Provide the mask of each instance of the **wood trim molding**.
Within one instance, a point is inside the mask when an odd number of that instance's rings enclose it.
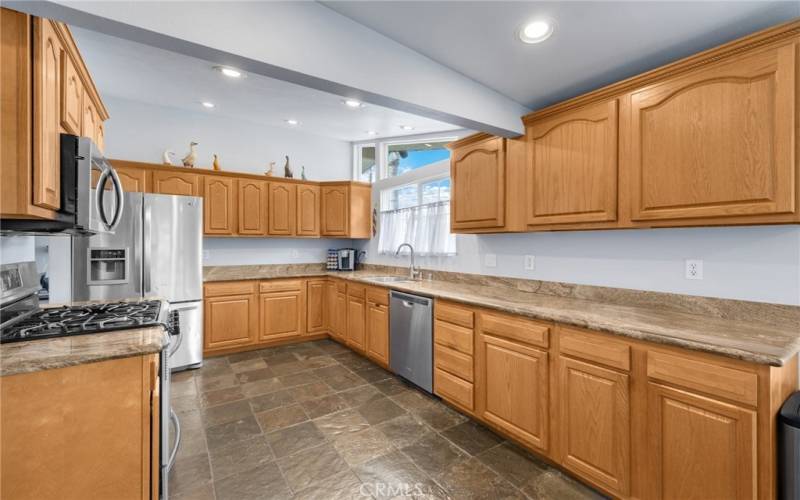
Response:
[[[451,150],[478,143],[490,139],[494,139],[498,137],[487,133],[481,132],[477,132],[479,133],[472,134],[452,142],[446,144],[446,147]]]
[[[523,122],[527,127],[532,122],[571,109],[576,108],[602,100],[612,98],[631,90],[671,77],[690,71],[698,67],[714,63],[742,52],[786,40],[800,35],[800,18],[743,37],[719,46],[698,53],[649,71],[584,94],[532,112],[522,117]]]

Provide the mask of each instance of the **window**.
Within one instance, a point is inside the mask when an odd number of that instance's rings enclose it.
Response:
[[[354,145],[353,178],[359,180],[373,183],[379,200],[378,237],[378,253],[393,254],[401,243],[410,243],[414,248],[416,254],[423,256],[444,256],[456,254],[456,238],[450,231],[450,201],[451,185],[449,176],[450,151],[445,146],[458,137],[440,135],[407,137]]]
[[[387,177],[395,177],[411,171],[423,168],[439,162],[449,162],[450,152],[446,147],[447,141],[429,142],[421,141],[421,142],[398,144],[389,144],[386,149]]]
[[[361,145],[356,148],[357,160],[357,175],[355,179],[363,182],[374,183],[377,179],[376,147],[373,143],[369,145]]]

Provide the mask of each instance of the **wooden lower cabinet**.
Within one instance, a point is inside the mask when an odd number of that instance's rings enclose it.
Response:
[[[256,288],[256,282],[233,282],[211,283],[205,285],[204,318],[204,351],[210,351],[243,346],[255,343],[258,335],[259,309],[259,303]]]
[[[0,385],[0,426],[3,431],[0,437],[0,497],[6,500],[29,499],[86,499],[90,498],[139,499],[150,498],[153,491],[158,491],[158,403],[160,396],[157,353],[2,377]]]
[[[320,279],[318,280],[308,280],[306,284],[306,304],[306,333],[312,333],[325,332],[328,328],[328,323],[327,319],[328,313],[328,279]]]
[[[298,281],[296,289],[292,284],[284,289],[265,291],[260,292],[259,316],[260,318],[259,341],[267,341],[300,336],[305,333],[305,296],[301,285]]]
[[[364,287],[359,285],[352,285],[348,284],[347,301],[346,333],[347,343],[350,347],[362,352],[366,351],[366,301],[364,295]]]
[[[341,341],[346,342],[347,340],[347,323],[348,301],[346,293],[336,290],[334,321],[332,329]]]
[[[373,288],[367,290],[366,347],[366,356],[387,368],[389,364],[389,303],[388,290]]]
[[[476,338],[476,411],[479,417],[491,423],[527,445],[541,451],[547,451],[549,442],[549,393],[548,382],[549,378],[548,353],[521,343],[496,336],[483,333],[479,331]]]
[[[629,491],[630,465],[630,400],[629,375],[597,365],[562,356],[558,359],[559,373],[559,420],[561,456],[558,461],[567,468],[582,476],[591,478],[617,496],[626,496]]]

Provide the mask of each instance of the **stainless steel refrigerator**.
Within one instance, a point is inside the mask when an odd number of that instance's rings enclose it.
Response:
[[[158,297],[169,301],[170,309],[178,311],[182,342],[170,360],[172,370],[198,367],[202,365],[203,331],[202,280],[202,239],[203,211],[202,198],[196,197],[129,192],[124,194],[125,209],[115,232],[73,237],[72,260],[73,300],[114,300],[144,297]]]

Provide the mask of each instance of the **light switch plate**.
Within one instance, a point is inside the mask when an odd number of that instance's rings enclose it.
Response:
[[[524,260],[524,266],[525,270],[535,270],[535,256],[533,255],[525,255]]]
[[[485,254],[484,261],[484,265],[487,267],[496,267],[497,265],[497,258],[496,254]]]

